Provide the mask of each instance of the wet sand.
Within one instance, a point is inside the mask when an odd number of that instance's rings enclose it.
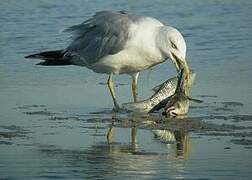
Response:
[[[183,177],[202,178],[206,176],[210,179],[220,176],[234,176],[246,178],[251,175],[249,169],[251,162],[248,158],[252,148],[252,126],[244,126],[243,123],[251,122],[251,115],[237,115],[236,112],[243,104],[236,102],[209,103],[202,97],[204,104],[193,104],[190,112],[201,114],[208,112],[209,116],[191,116],[176,118],[166,118],[157,113],[146,115],[112,113],[109,109],[83,114],[62,111],[43,105],[26,105],[14,107],[11,113],[16,113],[32,122],[30,126],[0,125],[0,144],[6,152],[2,162],[2,170],[5,170],[4,177],[13,177],[9,173],[14,172],[25,178],[51,179],[60,178],[105,178],[122,177],[127,178],[131,177],[150,178],[167,178],[170,174],[172,178]],[[231,173],[237,161],[243,163],[239,169],[239,176],[235,172]],[[205,157],[207,163],[211,163],[214,167],[206,168],[202,167]],[[237,156],[237,152],[243,152],[244,156]],[[221,158],[214,163],[211,158]],[[30,162],[34,165],[23,165]],[[210,114],[214,108],[214,114]],[[225,115],[227,108],[229,113]],[[13,160],[16,164],[10,164]],[[216,172],[212,176],[211,171]],[[203,176],[199,171],[203,172]]]

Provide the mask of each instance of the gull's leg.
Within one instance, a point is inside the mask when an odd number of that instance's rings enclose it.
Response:
[[[137,84],[139,73],[138,71],[138,73],[134,73],[132,76],[132,88],[133,98],[134,102],[137,102],[138,98],[138,91]]]
[[[118,103],[117,102],[114,89],[113,84],[112,78],[112,74],[110,74],[107,82],[110,93],[111,94],[114,105],[115,110],[119,110],[120,108]]]

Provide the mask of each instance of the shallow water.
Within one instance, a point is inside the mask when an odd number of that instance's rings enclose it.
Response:
[[[0,179],[54,179],[58,178],[73,179],[127,179],[131,178],[144,179],[251,179],[252,152],[252,99],[250,95],[252,90],[251,72],[252,40],[251,1],[171,1],[114,1],[48,1],[9,0],[0,2],[0,115]],[[105,85],[107,76],[94,73],[87,69],[79,67],[44,67],[34,66],[38,62],[24,59],[25,55],[39,51],[63,48],[69,41],[68,35],[58,31],[70,26],[81,22],[97,11],[106,9],[129,10],[141,14],[153,16],[176,27],[184,34],[188,48],[188,60],[190,67],[196,71],[197,75],[196,83],[193,89],[193,97],[204,100],[204,104],[192,104],[188,117],[181,120],[166,120],[158,114],[154,114],[148,117],[144,117],[125,114],[111,114],[112,103]],[[139,92],[141,98],[145,98],[152,94],[151,88],[170,77],[176,75],[172,63],[167,62],[140,74]],[[120,102],[126,102],[131,101],[130,80],[128,76],[115,77],[115,82],[119,84],[116,89]]]

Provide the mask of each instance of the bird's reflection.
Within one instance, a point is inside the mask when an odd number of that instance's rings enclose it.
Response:
[[[140,177],[143,179],[164,178],[162,179],[171,178],[182,177],[185,170],[185,163],[190,151],[190,139],[188,133],[181,130],[160,130],[142,129],[136,124],[132,123],[129,127],[123,128],[117,124],[112,123],[108,130],[101,130],[107,132],[106,137],[102,136],[98,136],[98,143],[96,140],[89,145],[86,144],[84,147],[77,147],[73,148],[50,146],[45,145],[40,147],[42,154],[46,153],[50,160],[53,159],[57,159],[60,163],[64,162],[66,168],[64,171],[70,174],[73,172],[84,179],[110,179],[114,177],[124,177],[127,179],[130,177],[135,178]],[[123,138],[117,138],[118,131],[114,132],[115,128],[121,131],[128,130],[130,127],[131,133],[127,136],[131,136],[130,142],[125,141],[125,136],[120,136]],[[86,139],[91,137],[87,134]],[[42,173],[46,175],[47,171]]]
[[[158,129],[156,130],[151,130],[153,134],[155,140],[156,140],[162,143],[167,144],[167,147],[170,147],[170,145],[174,145],[175,143],[175,148],[176,156],[181,157],[188,158],[189,155],[191,150],[191,143],[190,138],[188,133],[182,130],[162,130]],[[137,138],[137,127],[132,127],[131,130],[131,151],[133,152],[137,152],[139,149]],[[115,128],[113,124],[112,122],[112,124],[108,130],[106,136],[108,144],[111,144],[113,140],[113,129]]]
[[[134,151],[137,151],[138,147],[137,140],[137,129],[136,127],[132,127],[131,130],[131,145],[132,149],[130,150]],[[114,128],[113,122],[112,124],[109,128],[106,134],[106,136],[108,144],[111,144],[113,139],[113,131],[115,127]]]

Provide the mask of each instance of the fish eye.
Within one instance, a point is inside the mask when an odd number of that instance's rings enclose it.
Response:
[[[172,41],[171,43],[171,47],[175,49],[177,49],[177,47]]]

